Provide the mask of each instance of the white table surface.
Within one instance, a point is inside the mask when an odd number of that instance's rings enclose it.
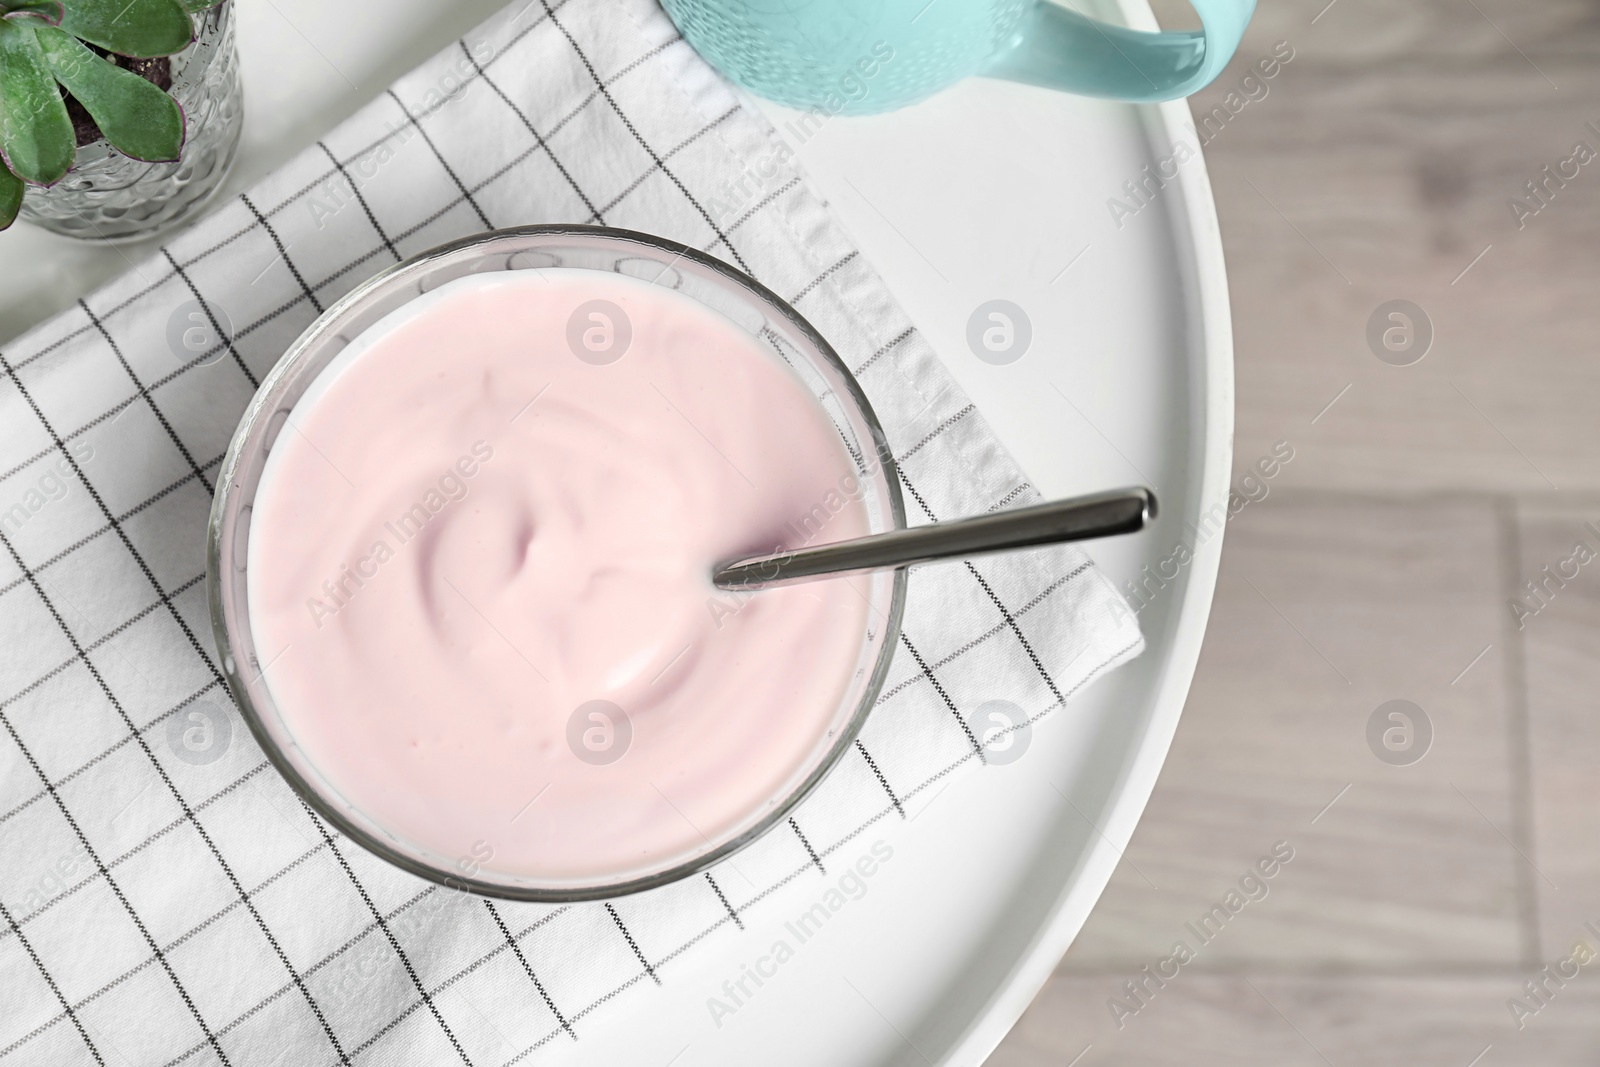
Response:
[[[1193,143],[1183,103],[1139,108],[973,79],[921,105],[884,116],[832,119],[796,152],[863,251],[1040,489],[1051,497],[1140,482],[1155,487],[1163,509],[1153,529],[1090,548],[1118,584],[1161,559],[1228,490],[1233,409],[1231,335],[1220,241],[1203,161],[1189,162],[1157,202],[1116,228],[1105,202],[1148,163],[1170,155],[1174,136]],[[750,916],[750,936],[689,954],[663,989],[631,997],[608,1025],[592,1027],[581,1043],[550,1046],[548,1062],[654,1064],[893,1064],[982,1062],[1031,1000],[1094,906],[1147,801],[1179,718],[1204,634],[1222,543],[1216,537],[1140,617],[1150,646],[1141,659],[1091,686],[1039,726],[1023,760],[961,777],[924,801],[911,820],[863,837],[862,851],[880,836],[896,853],[855,901],[733,1017],[714,1027],[705,1002],[780,934],[784,921],[813,904],[818,888],[797,881]],[[416,64],[494,12],[502,0],[329,5],[310,0],[237,0],[247,116],[241,155],[222,195],[246,189]],[[0,236],[0,339],[8,340],[126,269],[154,248],[81,245],[19,225]],[[1008,367],[980,363],[965,346],[966,319],[979,304],[1000,297],[1022,306],[1034,325],[1030,352]],[[1101,14],[1153,29],[1146,0],[1125,0]]]

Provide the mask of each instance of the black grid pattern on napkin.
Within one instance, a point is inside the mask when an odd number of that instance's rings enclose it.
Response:
[[[557,908],[468,900],[401,874],[333,835],[271,772],[231,708],[208,642],[200,534],[227,436],[262,375],[320,310],[377,268],[485,225],[588,220],[655,231],[725,256],[795,302],[860,370],[893,439],[913,516],[929,519],[1027,501],[1033,494],[797,175],[789,174],[725,220],[707,211],[708,194],[765,146],[767,131],[706,75],[660,14],[641,3],[537,0],[509,11],[442,55],[155,259],[0,356],[0,508],[0,569],[0,996],[0,1062],[252,1063],[294,1049],[293,1062],[520,1063],[554,1040],[578,1040],[594,1015],[710,936],[738,936],[748,911],[799,878],[826,873],[828,858],[983,755],[962,714],[978,700],[1004,695],[1041,716],[1140,646],[1136,628],[1106,625],[1114,595],[1075,551],[919,574],[906,615],[904,649],[857,751],[787,825],[705,877],[612,903]],[[168,742],[173,725],[197,708],[232,722],[233,742],[215,763],[189,764]],[[174,357],[170,317],[190,300],[224,341],[198,354]]]

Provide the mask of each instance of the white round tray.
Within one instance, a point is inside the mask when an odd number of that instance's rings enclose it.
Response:
[[[864,119],[833,118],[796,149],[802,164],[916,323],[1044,494],[1055,497],[1138,482],[1155,487],[1163,510],[1152,530],[1088,547],[1118,585],[1163,562],[1227,496],[1233,411],[1231,335],[1221,243],[1203,159],[1190,160],[1149,205],[1117,227],[1106,202],[1193,135],[1186,104],[1134,107],[972,79],[914,108]],[[1139,615],[1149,646],[1143,657],[1090,686],[1038,727],[1022,760],[962,776],[922,800],[909,822],[876,827],[840,859],[852,861],[880,838],[894,851],[866,886],[732,1015],[714,1021],[706,1001],[758,960],[825,888],[801,878],[752,913],[748,937],[714,939],[686,957],[663,988],[628,1000],[579,1044],[556,1042],[542,1062],[616,1063],[630,1066],[978,1064],[998,1045],[1077,934],[1125,848],[1161,768],[1191,681],[1211,602],[1222,541],[1218,532]],[[337,16],[315,0],[278,0],[240,10],[245,91],[252,115],[228,193],[265,175],[402,73],[494,12],[503,0],[390,0],[380,21],[358,5]],[[0,322],[10,334],[127,267],[124,259],[26,230],[7,234],[17,256],[1,274],[12,286],[0,305]],[[1033,345],[1017,364],[980,363],[965,346],[967,316],[994,297],[1020,304],[1033,322]],[[1128,0],[1095,13],[1142,29],[1156,26],[1145,0]],[[329,24],[353,24],[311,46],[294,28]],[[783,131],[787,112],[762,104]]]

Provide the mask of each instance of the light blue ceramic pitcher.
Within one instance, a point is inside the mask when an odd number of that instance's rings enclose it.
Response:
[[[1252,12],[1255,0],[1192,0],[1203,29],[1154,33],[1131,30],[1089,18],[1054,0],[663,0],[664,7],[692,46],[728,77],[758,94],[790,106],[835,114],[885,111],[917,101],[969,75],[996,77],[1095,96],[1145,102],[1183,97],[1210,82],[1231,58]]]

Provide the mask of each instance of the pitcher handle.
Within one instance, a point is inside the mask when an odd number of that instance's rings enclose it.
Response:
[[[1052,0],[1039,0],[1030,16],[1018,30],[1013,43],[1003,49],[980,71],[981,75],[1064,90],[1072,93],[1138,102],[1155,102],[1185,97],[1211,82],[1233,56],[1254,8],[1256,0],[1191,0],[1203,26],[1200,30],[1151,32],[1134,30],[1086,17]]]

